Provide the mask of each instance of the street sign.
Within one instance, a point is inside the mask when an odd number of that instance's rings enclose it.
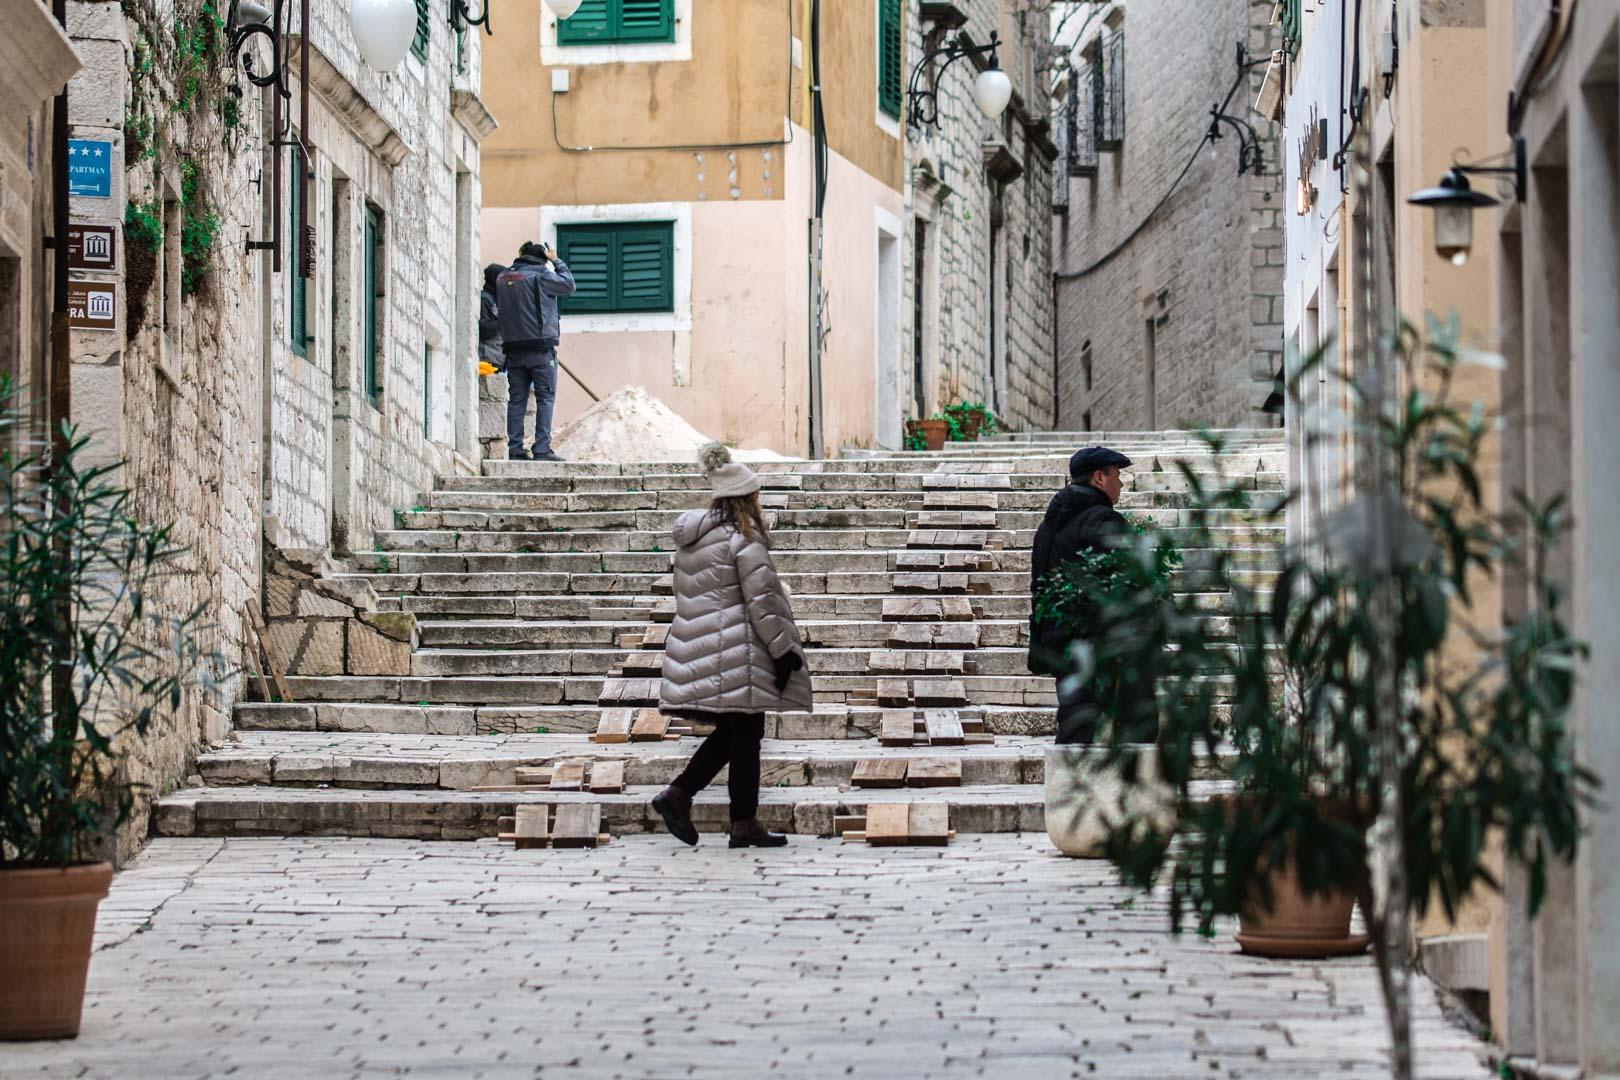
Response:
[[[112,171],[114,158],[114,144],[110,141],[103,140],[69,139],[69,195],[110,199]]]
[[[116,271],[116,231],[113,227],[81,224],[69,225],[67,252],[69,269],[108,271]]]
[[[82,279],[70,279],[68,289],[69,326],[76,329],[112,330],[116,328],[117,318],[117,282]]]

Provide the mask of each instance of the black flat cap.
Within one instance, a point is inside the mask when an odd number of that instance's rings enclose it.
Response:
[[[1119,452],[1108,448],[1098,446],[1083,448],[1075,452],[1070,459],[1070,477],[1077,480],[1087,479],[1094,471],[1116,466],[1122,468],[1128,467],[1132,464],[1131,459]]]

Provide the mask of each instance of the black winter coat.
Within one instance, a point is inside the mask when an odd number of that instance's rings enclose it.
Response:
[[[1032,554],[1029,668],[1035,674],[1057,675],[1066,673],[1062,658],[1068,644],[1054,628],[1038,623],[1033,609],[1034,597],[1042,580],[1052,570],[1075,559],[1083,552],[1104,552],[1115,546],[1127,531],[1127,522],[1112,506],[1103,492],[1093,486],[1071,483],[1054,496],[1036,533]]]
[[[499,314],[495,296],[489,289],[484,289],[480,295],[479,341],[478,353],[479,358],[500,368],[504,367],[504,353],[499,321]]]

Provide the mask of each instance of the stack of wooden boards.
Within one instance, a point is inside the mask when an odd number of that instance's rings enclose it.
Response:
[[[690,726],[671,726],[668,718],[655,708],[645,708],[638,710],[617,708],[603,710],[600,716],[597,731],[590,738],[598,744],[620,744],[634,742],[653,742],[669,739],[676,739],[692,733]]]
[[[949,805],[942,803],[917,803],[869,804],[864,815],[841,815],[834,818],[834,830],[847,842],[864,841],[873,846],[945,846],[956,834],[949,826]]]
[[[553,808],[543,804],[526,804],[518,806],[513,817],[500,819],[499,839],[503,842],[512,842],[517,849],[553,847],[558,848],[594,848],[609,842],[611,837],[602,830],[601,805],[586,803],[566,803]]]

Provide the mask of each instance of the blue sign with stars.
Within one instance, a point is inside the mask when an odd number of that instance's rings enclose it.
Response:
[[[101,198],[110,198],[114,144],[110,141],[69,139],[69,195]]]

